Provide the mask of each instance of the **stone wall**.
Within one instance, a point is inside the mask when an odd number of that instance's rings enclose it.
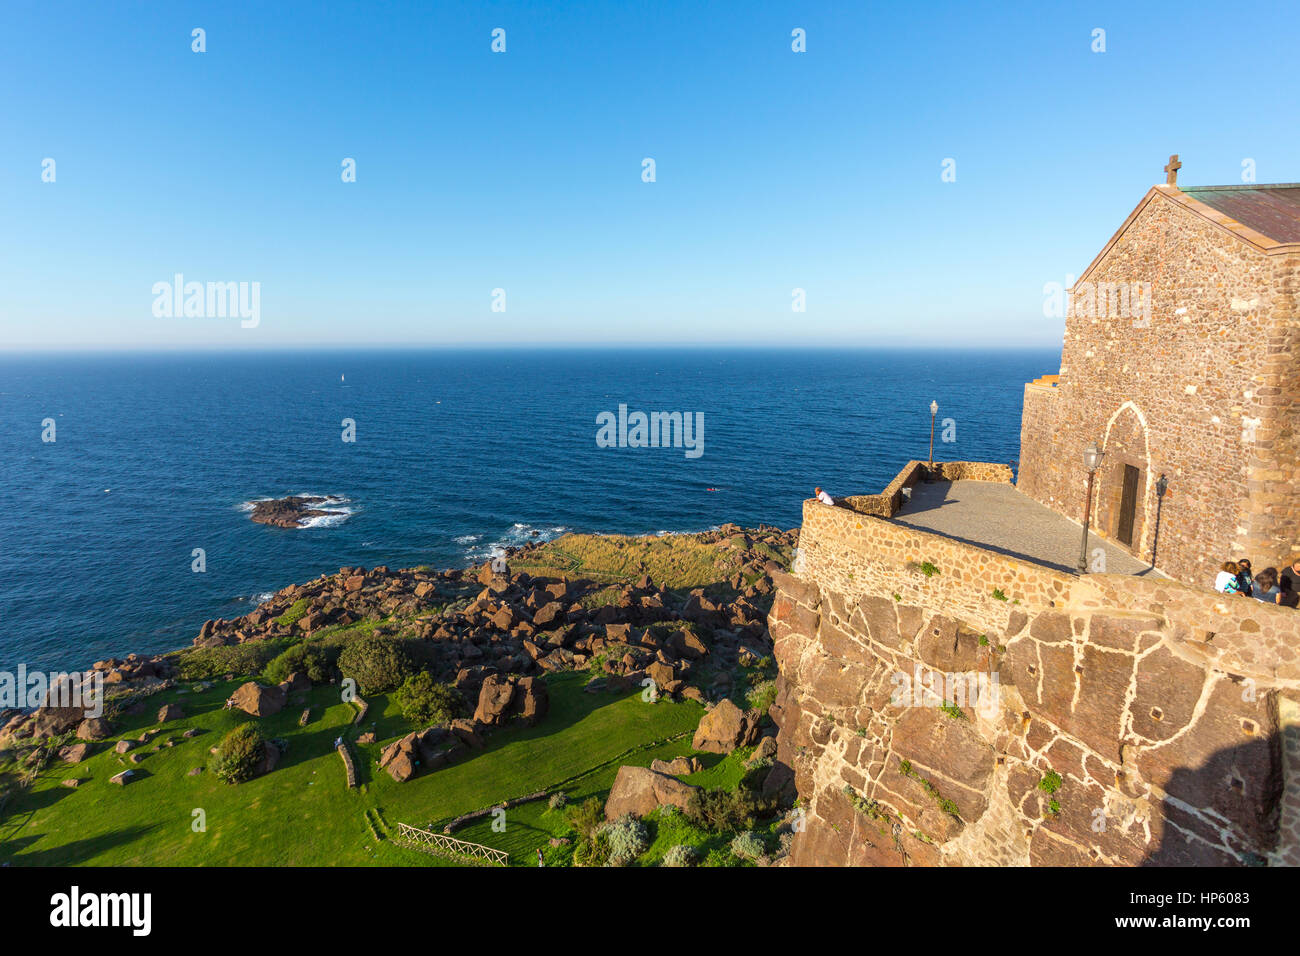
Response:
[[[932,462],[912,460],[902,469],[880,494],[847,496],[837,500],[839,505],[862,514],[891,517],[899,511],[904,499],[904,489],[909,489],[922,482],[936,480],[956,481],[961,480],[976,480],[1009,483],[1013,480],[1011,466],[984,462]]]
[[[1081,452],[1093,440],[1108,452],[1097,478],[1093,504],[1094,526],[1103,537],[1116,538],[1124,464],[1139,468],[1139,503],[1131,551],[1149,561],[1155,544],[1157,566],[1187,583],[1209,583],[1224,559],[1249,556],[1257,569],[1280,562],[1300,539],[1300,435],[1300,256],[1267,255],[1157,191],[1083,280],[1092,283],[1152,283],[1151,316],[1145,325],[1136,317],[1067,316],[1059,387],[1026,386],[1018,486],[1024,493],[1080,521],[1086,484]],[[1161,510],[1157,543],[1155,482],[1163,472],[1171,482]]]
[[[778,765],[796,789],[806,817],[790,851],[792,865],[1300,864],[1300,613],[1167,580],[1107,575],[1074,576],[839,508],[806,502],[797,573],[776,576],[778,590],[769,621],[778,663]]]

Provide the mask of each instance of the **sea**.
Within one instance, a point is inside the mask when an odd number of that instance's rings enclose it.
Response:
[[[906,461],[929,455],[931,401],[937,402],[935,458],[1016,462],[1024,383],[1059,368],[1060,350],[547,349],[11,354],[0,361],[0,670],[65,670],[131,652],[154,653],[189,645],[205,619],[242,616],[273,591],[343,567],[463,567],[513,546],[568,533],[665,534],[702,531],[726,523],[798,527],[801,503],[818,484],[835,496],[878,492]],[[268,527],[249,520],[254,501],[292,494],[328,496],[330,514],[299,530]],[[679,413],[693,424],[690,447],[669,427],[658,447],[638,447],[637,413]]]

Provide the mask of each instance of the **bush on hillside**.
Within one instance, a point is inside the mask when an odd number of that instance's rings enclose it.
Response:
[[[277,641],[255,641],[242,644],[204,648],[191,648],[176,654],[176,664],[182,680],[197,680],[219,678],[227,674],[245,676],[260,673],[264,666],[283,648]]]
[[[338,660],[338,666],[344,677],[354,679],[362,694],[384,693],[400,686],[410,671],[410,660],[402,641],[385,636],[369,636],[349,642],[343,649]]]
[[[326,683],[333,678],[340,651],[338,647],[331,647],[314,643],[302,643],[291,647],[270,661],[262,673],[268,683],[277,684],[286,680],[294,673],[303,673],[315,684]]]
[[[729,848],[715,848],[710,850],[702,864],[703,867],[731,868],[743,865],[743,862],[732,853]]]
[[[580,842],[575,845],[573,856],[573,862],[575,866],[586,867],[602,867],[608,864],[611,852],[608,831],[601,829],[594,834],[590,840]]]
[[[695,847],[685,844],[679,844],[670,848],[662,859],[661,865],[667,867],[690,867],[696,865],[699,859],[699,852]]]
[[[751,688],[747,694],[747,701],[750,707],[765,715],[776,700],[777,692],[775,682],[768,680],[760,683]]]
[[[549,810],[561,810],[566,806],[568,801],[567,794],[563,791],[558,791],[551,795],[548,801]]]
[[[225,782],[234,784],[243,782],[254,777],[265,758],[265,741],[256,724],[251,721],[240,725],[225,735],[219,744],[212,763],[212,772]]]
[[[631,863],[649,847],[649,830],[642,821],[631,815],[626,815],[604,826],[603,832],[607,835],[609,847],[609,865],[623,866]]]
[[[686,812],[689,819],[698,826],[710,831],[719,832],[750,829],[762,808],[759,802],[752,793],[744,790],[731,791],[715,789],[695,792],[690,796]]]
[[[741,788],[753,791],[759,790],[770,772],[773,765],[772,759],[766,757],[746,764],[739,784]]]
[[[463,714],[466,704],[459,690],[450,684],[438,683],[429,672],[421,672],[406,678],[393,697],[394,701],[404,716],[418,726],[445,725]]]
[[[731,842],[730,847],[732,853],[739,858],[752,861],[757,859],[766,853],[766,846],[760,835],[753,831],[746,831],[737,835]]]
[[[565,814],[567,821],[574,830],[581,841],[590,841],[604,821],[603,812],[603,803],[598,797],[591,797],[581,804],[569,806]]]
[[[277,624],[286,628],[291,627],[304,617],[310,604],[310,598],[305,597],[299,599],[292,604],[275,619]]]

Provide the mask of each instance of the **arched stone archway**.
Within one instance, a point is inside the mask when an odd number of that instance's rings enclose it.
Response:
[[[1109,416],[1102,445],[1105,455],[1097,476],[1094,494],[1095,531],[1145,560],[1149,560],[1154,521],[1156,475],[1152,470],[1147,419],[1141,408],[1133,401],[1126,401]]]

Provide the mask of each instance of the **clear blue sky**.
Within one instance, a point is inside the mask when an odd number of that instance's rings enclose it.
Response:
[[[1042,317],[1043,283],[1080,273],[1178,151],[1183,184],[1239,183],[1243,158],[1256,160],[1259,182],[1300,181],[1300,135],[1293,84],[1273,78],[1293,69],[1300,6],[1289,3],[780,4],[756,2],[500,3],[3,3],[0,16],[0,348],[344,345],[414,343],[702,343],[1059,345],[1061,322]],[[250,330],[229,319],[154,318],[152,286],[180,272],[189,280],[261,282],[261,326]],[[792,288],[807,289],[807,313],[791,313]],[[343,158],[356,158],[357,183],[340,182]],[[192,28],[206,29],[207,53],[191,53]],[[656,159],[657,183],[641,182],[642,158]],[[507,53],[490,52],[494,27],[506,29]],[[806,29],[807,53],[791,52],[793,28]],[[505,288],[507,312],[491,313],[491,291]],[[1106,53],[1091,52],[1093,28],[1106,29]],[[56,160],[56,183],[41,183],[43,158]],[[956,159],[956,182],[941,182],[941,162]]]

